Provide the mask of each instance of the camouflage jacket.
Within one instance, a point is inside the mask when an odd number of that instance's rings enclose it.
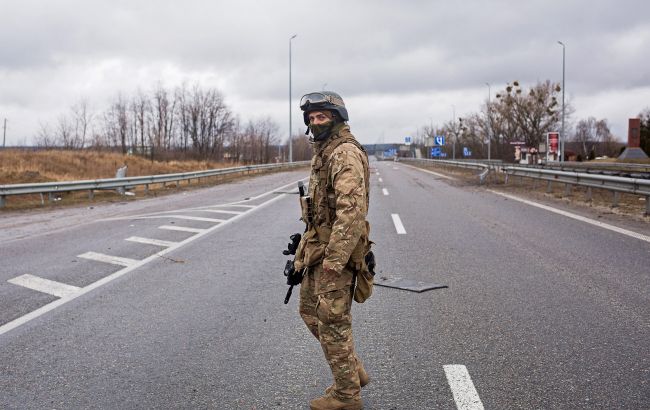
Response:
[[[313,157],[309,186],[309,192],[311,199],[311,223],[302,239],[297,255],[297,268],[309,267],[309,273],[316,274],[317,294],[340,289],[350,285],[352,281],[352,272],[361,268],[365,254],[369,248],[369,226],[366,220],[369,201],[369,178],[368,161],[366,153],[350,132],[348,124],[339,124],[333,129],[332,134],[326,141],[314,145],[315,152]],[[320,262],[322,269],[315,268]]]

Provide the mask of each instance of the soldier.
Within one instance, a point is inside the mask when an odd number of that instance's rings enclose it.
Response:
[[[313,136],[314,148],[309,186],[309,206],[303,201],[303,218],[308,226],[296,253],[295,270],[306,269],[301,285],[299,311],[302,318],[313,335],[319,340],[335,382],[325,390],[325,395],[309,402],[311,409],[361,409],[363,405],[360,395],[360,388],[367,384],[369,379],[361,361],[355,352],[352,335],[351,308],[356,273],[360,271],[369,248],[369,225],[366,220],[369,200],[369,174],[367,154],[351,133],[348,124],[348,114],[342,98],[334,92],[317,92],[304,95],[300,103],[305,123]]]

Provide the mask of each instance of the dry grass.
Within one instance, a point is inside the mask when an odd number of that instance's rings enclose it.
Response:
[[[114,178],[117,169],[126,164],[128,167],[127,176],[151,175],[194,171],[228,167],[237,165],[198,161],[151,161],[141,157],[124,155],[110,152],[72,151],[57,150],[47,151],[6,150],[0,152],[0,185],[9,184],[95,179]]]
[[[153,161],[140,157],[107,152],[53,150],[49,151],[5,150],[0,152],[0,185],[27,183],[114,178],[117,169],[126,164],[128,168],[127,176],[154,175],[195,171],[238,166],[242,164],[223,163],[189,160]],[[102,202],[128,201],[148,195],[157,196],[202,186],[208,186],[235,180],[244,177],[244,175],[231,175],[202,178],[200,182],[196,180],[163,184],[150,184],[146,193],[143,185],[130,190],[136,196],[122,196],[111,190],[95,190],[91,200],[87,191],[58,192],[50,198],[46,195],[20,195],[7,197],[5,205],[0,211],[20,210],[44,206],[64,206]]]

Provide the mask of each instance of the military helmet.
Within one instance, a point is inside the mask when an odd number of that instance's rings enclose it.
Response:
[[[309,125],[308,113],[312,111],[325,110],[335,111],[343,121],[349,121],[348,113],[343,100],[339,94],[329,91],[322,91],[320,92],[314,92],[306,94],[300,99],[300,107],[303,112],[303,116],[305,125]]]

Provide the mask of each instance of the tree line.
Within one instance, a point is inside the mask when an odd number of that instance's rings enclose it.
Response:
[[[461,118],[455,118],[440,125],[431,124],[420,127],[416,133],[415,142],[424,145],[424,139],[439,135],[447,136],[446,146],[456,141],[456,158],[462,157],[457,150],[468,147],[475,158],[488,158],[488,146],[491,158],[510,161],[513,157],[514,145],[520,143],[528,147],[539,147],[540,143],[545,143],[547,132],[561,132],[562,120],[561,84],[546,80],[537,83],[526,89],[517,81],[509,83],[490,101],[486,101],[480,112],[472,113]],[[619,153],[621,145],[611,132],[607,120],[591,117],[579,120],[574,124],[572,117],[575,111],[571,103],[565,102],[564,127],[567,138],[566,149],[576,150],[575,154],[581,158],[594,157],[596,150],[601,155],[615,156]]]
[[[149,94],[139,90],[128,96],[117,94],[103,112],[92,112],[86,99],[82,99],[71,107],[68,112],[61,114],[53,124],[42,123],[35,141],[38,147],[57,147],[67,149],[107,149],[118,150],[125,154],[129,153],[146,155],[162,159],[183,157],[202,160],[229,161],[240,163],[264,163],[286,161],[288,157],[288,145],[282,144],[278,134],[279,125],[268,116],[242,121],[225,102],[224,96],[217,88],[205,88],[196,83],[190,87],[183,85],[170,90],[158,84]],[[311,148],[305,136],[296,136],[294,142],[293,160],[302,160],[311,158]]]

